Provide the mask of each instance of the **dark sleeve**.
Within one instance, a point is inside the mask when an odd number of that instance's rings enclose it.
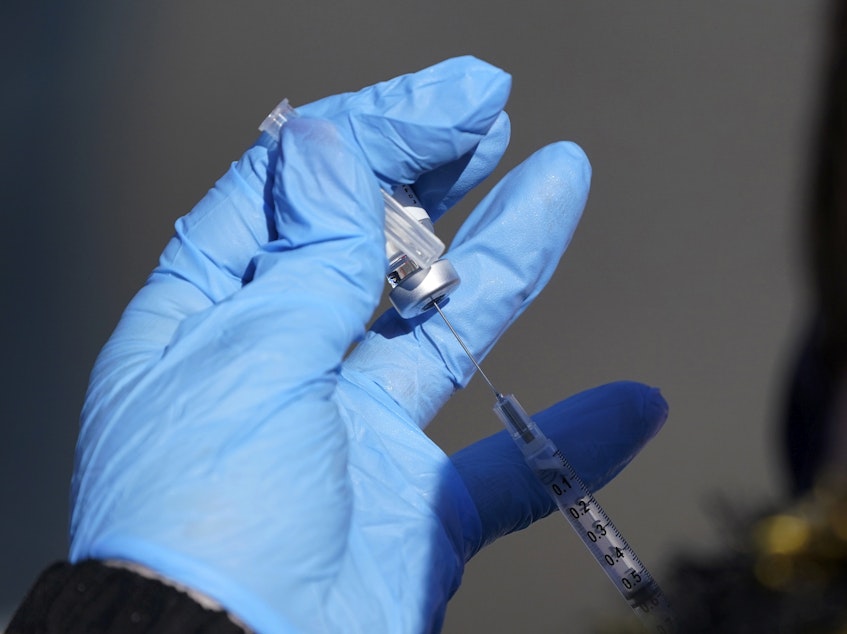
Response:
[[[171,586],[124,569],[110,567],[96,561],[90,560],[75,564],[64,562],[56,563],[43,572],[16,612],[6,634],[140,634],[144,633],[179,634],[189,633],[206,634],[244,634],[244,630],[229,619],[225,612],[209,610],[198,604],[190,596]]]

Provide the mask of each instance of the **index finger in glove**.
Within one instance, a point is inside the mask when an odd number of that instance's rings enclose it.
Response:
[[[362,149],[374,173],[387,190],[399,183],[412,184],[422,174],[464,156],[476,147],[500,115],[508,98],[511,82],[508,74],[473,57],[467,56],[451,59],[413,74],[402,76],[355,93],[333,96],[305,106],[300,109],[302,115],[329,119],[349,134]]]
[[[478,181],[480,174],[492,170],[507,142],[502,121],[483,161],[472,161],[473,151],[501,115],[510,87],[510,75],[480,60],[468,57],[453,59],[416,73],[384,82],[358,92],[326,98],[301,109],[304,115],[324,117],[335,123],[341,133],[360,148],[365,159],[383,184],[413,182],[422,172],[457,161],[471,160],[474,168],[467,180],[451,173],[459,183],[454,189],[463,192]],[[226,298],[247,283],[252,275],[251,260],[263,245],[278,238],[278,213],[272,191],[274,166],[269,163],[278,159],[278,152],[258,143],[222,177],[191,213],[176,222],[176,234],[163,253],[158,267],[126,311],[114,337],[136,349],[155,353],[166,345],[181,320]],[[438,198],[431,186],[427,196]]]

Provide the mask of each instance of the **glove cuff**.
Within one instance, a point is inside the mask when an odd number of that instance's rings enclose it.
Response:
[[[65,562],[55,563],[43,572],[18,609],[7,630],[7,634],[84,634],[94,631],[104,634],[140,634],[145,633],[180,634],[188,631],[203,634],[244,634],[247,630],[233,622],[226,612],[211,610],[202,606],[184,592],[159,580],[146,577],[126,569],[110,567],[96,560],[87,560],[76,564]]]

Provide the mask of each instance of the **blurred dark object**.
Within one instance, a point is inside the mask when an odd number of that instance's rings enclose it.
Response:
[[[676,562],[673,570],[663,583],[678,617],[678,634],[843,634],[847,628],[847,487],[843,482],[815,488],[785,508],[741,517],[731,510],[726,512],[721,528],[728,541],[727,547],[718,555],[682,554]],[[635,634],[642,631],[634,624],[621,623],[596,629],[597,634]]]
[[[831,40],[828,68],[822,95],[821,112],[815,149],[808,220],[813,299],[818,314],[802,346],[791,380],[785,430],[786,451],[793,490],[798,494],[808,490],[819,476],[833,466],[838,467],[845,457],[840,452],[839,434],[847,424],[838,406],[840,396],[844,391],[845,368],[847,364],[847,3],[840,1],[833,3]]]
[[[816,478],[829,458],[826,450],[834,422],[830,414],[836,393],[838,375],[829,358],[821,325],[815,324],[802,347],[794,368],[788,395],[785,434],[785,446],[792,492],[799,495],[811,488]]]
[[[733,541],[724,554],[714,557],[682,557],[670,579],[670,595],[680,618],[680,632],[691,634],[720,632],[724,634],[760,633],[803,634],[836,634],[847,626],[847,488],[840,484],[833,487],[817,487],[788,508],[763,514],[750,520],[726,526],[725,531]]]
[[[708,555],[683,553],[675,561],[664,583],[680,619],[679,633],[692,634],[707,633],[738,634],[766,633],[795,634],[835,634],[847,632],[847,441],[847,229],[847,2],[840,0],[832,4],[832,34],[815,147],[807,223],[815,316],[802,342],[791,373],[783,437],[793,500],[784,507],[733,518],[720,527],[730,542],[722,551]]]

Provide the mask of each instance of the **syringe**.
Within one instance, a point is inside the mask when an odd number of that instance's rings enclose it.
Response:
[[[558,448],[543,433],[512,394],[503,394],[494,387],[467,346],[447,318],[436,301],[433,305],[496,397],[494,412],[501,420],[532,470],[545,487],[559,509],[605,573],[645,625],[657,634],[671,634],[676,631],[675,620],[668,601],[652,576]]]

